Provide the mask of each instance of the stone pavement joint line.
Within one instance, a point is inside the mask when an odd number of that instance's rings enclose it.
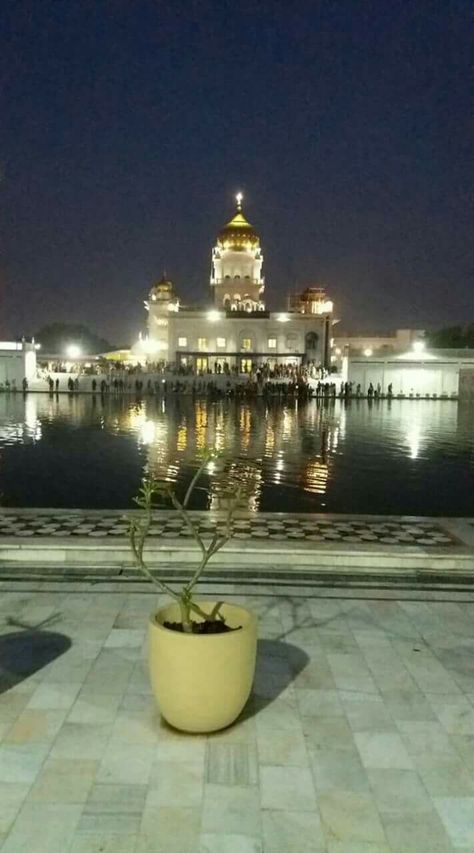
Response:
[[[227,596],[258,614],[259,645],[254,690],[241,719],[227,730],[207,736],[186,735],[171,729],[161,719],[150,690],[146,659],[146,631],[150,609],[165,602],[150,589],[131,592],[114,583],[104,592],[86,584],[44,585],[31,592],[26,585],[3,582],[0,600],[0,650],[3,669],[0,673],[0,853],[337,853],[447,853],[474,850],[474,603],[461,594],[444,601],[441,594],[407,601],[394,591],[378,600],[334,589],[334,596],[302,598],[276,594]],[[70,638],[70,643],[57,645],[57,655],[35,663],[35,633],[17,626],[44,623],[39,633]],[[18,640],[24,660],[13,653]]]
[[[234,539],[252,541],[275,541],[321,543],[348,545],[352,544],[369,545],[373,544],[436,547],[448,547],[458,544],[454,536],[435,520],[377,519],[351,517],[327,518],[311,515],[269,514],[264,516],[256,515],[236,518],[233,524]],[[0,537],[82,537],[94,539],[122,538],[127,536],[127,523],[122,512],[93,512],[56,511],[26,512],[9,510],[0,512]],[[192,536],[180,517],[173,511],[156,513],[150,533],[150,541],[162,538],[189,540]],[[213,523],[208,513],[194,513],[201,533],[213,532]]]

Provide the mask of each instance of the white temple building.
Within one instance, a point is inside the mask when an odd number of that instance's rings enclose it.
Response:
[[[28,343],[23,339],[20,341],[8,341],[0,342],[0,389],[7,387],[21,389],[24,378],[28,381],[36,379],[36,347],[34,341]]]
[[[147,334],[134,349],[135,354],[150,363],[162,362],[206,372],[226,372],[231,369],[246,374],[262,364],[311,364],[317,367],[329,367],[333,305],[322,288],[307,288],[303,295],[290,297],[286,308],[276,312],[267,311],[265,300],[265,280],[263,274],[263,255],[259,236],[242,211],[242,195],[238,194],[235,214],[219,233],[211,254],[210,297],[209,304],[194,308],[183,305],[174,287],[165,276],[152,287],[145,305],[148,311]]]

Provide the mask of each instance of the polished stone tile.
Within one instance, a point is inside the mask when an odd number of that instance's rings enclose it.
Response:
[[[474,709],[469,701],[464,697],[458,697],[457,703],[447,702],[432,701],[433,709],[439,721],[448,734],[465,735],[474,735]]]
[[[372,797],[365,795],[346,791],[330,790],[319,795],[318,800],[323,829],[327,843],[334,841],[359,842],[385,843],[386,839],[383,827]]]
[[[116,717],[119,704],[121,700],[121,696],[115,693],[107,693],[97,690],[88,688],[84,688],[79,693],[67,717],[67,723],[81,723],[97,725],[113,723]]]
[[[154,751],[155,760],[159,762],[190,762],[194,764],[200,763],[204,766],[206,751],[208,740],[205,736],[180,733],[167,727],[166,730],[161,729],[157,732],[158,736]]]
[[[204,789],[204,795],[202,815],[202,827],[203,833],[219,833],[242,834],[259,838],[261,834],[261,826],[260,803],[254,789],[250,786],[242,787],[229,787],[210,784],[205,784]]]
[[[351,730],[345,717],[335,716],[323,716],[319,717],[314,716],[302,718],[303,731],[309,750],[327,750],[331,749],[349,752],[354,752],[356,749],[353,732]]]
[[[319,717],[324,716],[344,716],[344,711],[341,703],[340,694],[337,690],[323,690],[302,688],[295,691],[299,712],[304,717],[315,716]]]
[[[137,853],[189,853],[193,853],[197,850],[201,823],[201,810],[197,808],[178,806],[149,806],[145,805],[142,820],[142,828],[137,840]]]
[[[13,723],[27,706],[38,687],[40,682],[35,682],[29,686],[29,689],[19,689],[26,686],[28,679],[22,684],[17,685],[0,696],[0,722]]]
[[[263,809],[316,810],[316,799],[311,772],[307,768],[295,767],[261,766],[260,771],[261,805]]]
[[[73,723],[65,722],[51,748],[51,757],[55,758],[101,759],[106,749],[111,730],[109,725],[88,725],[80,723]]]
[[[436,721],[436,717],[432,708],[425,695],[417,687],[416,691],[390,688],[381,691],[384,704],[388,711],[395,721]]]
[[[262,812],[263,824],[264,851],[270,853],[325,853],[325,842],[320,820],[319,813],[315,811],[266,810]]]
[[[159,724],[159,712],[149,700],[145,709],[136,711],[121,707],[116,714],[111,727],[111,740],[120,742],[124,744],[147,745],[154,748],[158,745]]]
[[[434,809],[431,813],[420,817],[420,814],[407,813],[394,815],[382,816],[384,828],[392,853],[452,853],[453,849],[452,845],[440,819]]]
[[[152,768],[147,799],[147,807],[172,807],[178,804],[183,807],[199,807],[202,802],[204,778],[204,766],[203,762],[190,761],[183,763],[172,761],[155,761]]]
[[[419,775],[426,789],[431,797],[453,797],[474,796],[474,774],[470,772],[465,766],[459,763],[451,765],[431,768],[418,768]]]
[[[81,815],[82,805],[71,805],[27,802],[20,811],[11,831],[2,848],[2,853],[19,853],[23,851],[27,853],[64,853],[68,848]]]
[[[323,660],[314,661],[310,660],[307,665],[300,671],[295,672],[293,684],[297,688],[319,689],[330,690],[335,690],[336,688],[334,677],[327,661]]]
[[[28,703],[27,708],[40,710],[59,709],[68,710],[73,704],[81,688],[80,682],[72,683],[57,683],[45,682],[39,684]]]
[[[49,743],[43,743],[12,744],[4,745],[0,746],[0,782],[18,784],[31,784],[35,779],[39,772],[48,751]]]
[[[302,732],[297,730],[288,732],[276,731],[263,731],[258,734],[257,738],[258,760],[260,764],[265,765],[301,766],[302,767],[307,766],[309,762],[309,758],[304,737]]]
[[[93,760],[53,759],[47,759],[28,794],[28,799],[33,802],[66,803],[81,803],[86,801],[94,781],[98,766],[98,762]]]
[[[340,693],[341,703],[346,715],[350,727],[353,732],[378,731],[396,731],[396,725],[391,715],[385,705],[381,696],[368,693],[351,692],[341,691]]]
[[[351,840],[349,841],[329,840],[326,848],[326,853],[392,853],[391,849],[388,844],[382,843],[360,842]]]
[[[258,779],[257,758],[255,746],[242,743],[233,744],[210,741],[207,749],[205,782],[209,783],[232,786],[237,785],[243,786],[257,784]]]
[[[259,625],[262,639],[285,634],[287,639],[261,645],[254,694],[241,719],[224,731],[206,737],[181,734],[161,721],[151,692],[143,643],[148,613],[155,601],[153,595],[124,593],[121,585],[111,584],[103,594],[86,585],[79,598],[71,592],[61,598],[67,615],[62,627],[74,641],[67,654],[0,697],[0,730],[17,740],[0,748],[0,841],[35,853],[35,842],[43,853],[43,839],[28,835],[23,808],[33,805],[46,821],[51,808],[81,809],[70,840],[51,838],[48,853],[61,846],[61,853],[193,853],[208,850],[277,853],[419,853],[469,849],[469,811],[474,794],[474,665],[474,609],[446,602],[404,602],[388,597],[359,601],[339,589],[333,598],[318,599],[312,590],[286,598],[245,596],[245,604],[265,614]],[[20,608],[55,607],[54,592],[20,595]],[[446,827],[429,798],[435,797]]]
[[[362,655],[354,654],[328,654],[327,659],[333,674],[336,685],[339,690],[348,691],[354,691],[378,694],[378,688],[364,660]]]
[[[19,716],[3,739],[3,743],[15,745],[43,742],[52,742],[63,724],[66,714],[66,710],[39,710],[26,708]]]
[[[317,793],[333,790],[338,790],[364,794],[370,794],[370,788],[367,773],[357,752],[351,753],[334,750],[318,750],[311,753],[311,765]]]
[[[71,846],[68,848],[67,853],[135,853],[137,842],[137,835],[126,835],[95,833],[89,833],[74,836]]]
[[[97,773],[97,782],[105,784],[133,784],[140,785],[148,783],[154,758],[153,752],[147,745],[126,744],[118,740],[110,740],[102,756]]]
[[[263,853],[263,847],[260,839],[238,834],[210,833],[200,835],[198,853]]]
[[[128,835],[134,835],[139,832],[147,793],[147,785],[110,785],[96,784],[90,792],[77,828],[77,834]]]
[[[146,634],[146,626],[142,628],[118,628],[114,627],[108,636],[104,644],[104,648],[141,648]]]
[[[468,849],[474,849],[474,797],[448,797],[446,798],[435,798],[434,803],[448,835],[451,841],[454,845]]]
[[[374,801],[380,813],[388,814],[399,814],[410,813],[419,814],[422,821],[422,815],[431,812],[433,807],[432,801],[427,792],[418,774],[409,770],[387,769],[373,769],[367,771]]]
[[[399,733],[370,731],[368,732],[357,732],[354,736],[364,767],[372,769],[412,769],[414,764]]]
[[[398,721],[397,726],[402,736],[410,755],[414,760],[418,768],[443,766],[459,762],[459,757],[453,742],[439,722],[427,721]]]

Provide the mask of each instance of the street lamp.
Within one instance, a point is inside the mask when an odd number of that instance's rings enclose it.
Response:
[[[74,344],[69,344],[66,349],[66,353],[69,358],[73,359],[77,358],[81,356],[82,352],[81,348],[78,345]]]

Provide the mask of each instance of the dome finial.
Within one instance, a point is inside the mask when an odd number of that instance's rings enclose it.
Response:
[[[242,206],[243,195],[242,192],[239,192],[236,194],[237,210],[241,212]]]

